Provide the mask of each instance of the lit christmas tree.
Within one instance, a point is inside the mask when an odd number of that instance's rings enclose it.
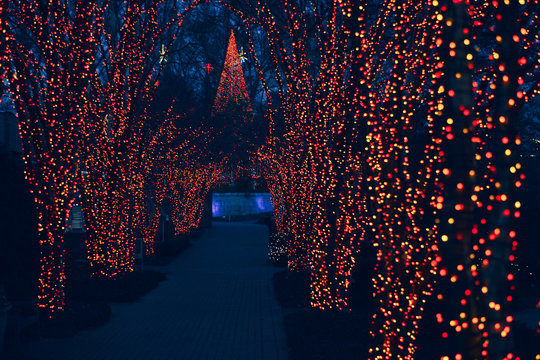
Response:
[[[219,85],[217,91],[212,110],[212,116],[217,127],[222,129],[223,139],[222,147],[225,151],[235,155],[231,158],[232,162],[230,166],[230,186],[236,183],[237,164],[242,163],[245,159],[241,159],[238,154],[245,154],[246,144],[249,149],[250,144],[253,139],[253,131],[252,127],[253,111],[247,89],[242,67],[242,62],[245,61],[245,56],[239,54],[233,30],[231,30],[228,46]],[[233,142],[229,141],[232,137],[236,140]]]
[[[234,103],[244,105],[245,114],[249,114],[252,112],[252,108],[247,89],[241,64],[242,62],[237,47],[233,29],[231,32],[223,70],[221,76],[216,97],[213,104],[212,115],[224,112]]]

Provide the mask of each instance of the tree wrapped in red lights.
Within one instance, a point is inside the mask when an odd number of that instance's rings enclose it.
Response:
[[[312,108],[316,109],[310,116],[312,116],[308,139],[308,151],[312,151],[311,170],[314,177],[313,212],[314,229],[313,240],[310,250],[311,274],[311,305],[320,309],[349,309],[349,298],[348,293],[351,280],[351,275],[359,243],[363,238],[364,194],[361,180],[363,173],[360,154],[360,132],[359,123],[351,110],[352,94],[349,72],[352,64],[351,34],[346,29],[345,22],[351,11],[350,4],[338,1],[331,3],[327,11],[328,24],[323,32],[318,35],[321,53],[317,86],[313,88]]]
[[[311,197],[313,186],[310,163],[306,157],[302,162],[302,154],[295,154],[295,146],[281,142],[277,139],[272,139],[273,144],[269,144],[259,150],[259,160],[263,166],[266,181],[271,193],[275,222],[277,233],[287,239],[288,268],[292,271],[305,271],[309,269],[309,256],[308,252],[310,235],[312,231],[310,220],[312,205]]]
[[[172,215],[172,219],[175,231],[175,235],[188,234],[199,226],[202,218],[205,200],[211,187],[218,181],[223,171],[223,164],[215,163],[211,163],[206,165],[199,164],[195,167],[189,168],[175,169],[171,177],[170,184],[171,191],[170,196],[173,208]]]
[[[150,163],[147,174],[146,191],[149,201],[153,203],[153,211],[145,211],[146,224],[142,229],[149,244],[153,242],[159,223],[161,206],[167,197],[172,205],[171,215],[175,235],[187,234],[199,227],[204,211],[205,201],[211,188],[220,178],[223,171],[225,161],[216,161],[224,156],[220,153],[214,153],[212,148],[215,138],[214,129],[188,128],[180,131],[177,126],[168,126],[166,121],[164,125],[168,129],[165,141],[156,142],[162,146],[157,160]]]
[[[249,155],[252,150],[255,139],[255,135],[253,127],[253,110],[247,88],[242,67],[242,61],[239,54],[233,29],[231,31],[223,67],[216,95],[214,99],[211,116],[213,122],[215,126],[215,130],[219,132],[216,140],[220,141],[221,151],[227,154],[230,161],[230,185],[236,185],[237,174],[243,162],[246,161],[245,157]],[[235,141],[231,141],[231,137],[234,137]]]
[[[51,316],[65,307],[65,262],[63,244],[64,229],[73,195],[78,169],[77,159],[81,137],[81,110],[88,96],[88,73],[93,64],[93,57],[96,45],[92,38],[95,15],[94,4],[81,2],[69,8],[62,1],[50,1],[46,3],[27,1],[1,1],[0,6],[0,29],[2,33],[2,45],[0,81],[7,79],[16,109],[23,149],[23,159],[25,163],[25,176],[31,188],[38,214],[38,240],[41,253],[38,289],[38,306]]]
[[[282,49],[284,39],[280,36],[275,26],[274,15],[267,6],[257,10],[262,13],[261,24],[268,34],[271,47],[270,51],[274,60],[276,79],[279,83],[280,107],[274,111],[270,110],[268,114],[271,130],[271,134],[265,147],[259,151],[260,160],[265,170],[266,180],[272,193],[274,208],[278,210],[276,228],[285,235],[288,240],[287,248],[288,254],[288,268],[293,271],[302,271],[309,270],[309,248],[311,244],[312,223],[312,197],[314,182],[311,166],[311,154],[308,150],[308,143],[305,137],[305,131],[306,123],[299,120],[309,118],[304,114],[309,106],[309,99],[310,89],[303,87],[309,85],[301,83],[307,79],[302,79],[297,75],[310,71],[307,62],[298,61],[298,69],[292,70],[292,62],[288,66],[287,78],[291,83],[287,91],[283,91],[284,83],[280,69],[282,65],[276,56]],[[282,132],[275,135],[275,121],[283,120],[279,124]],[[292,55],[287,53],[287,61],[292,61]]]
[[[212,111],[213,115],[226,111],[228,105],[232,102],[245,104],[245,110],[246,116],[252,112],[251,101],[248,94],[236,42],[234,31],[231,29],[224,65],[213,106]]]
[[[114,277],[133,271],[134,255],[134,227],[141,224],[139,215],[147,204],[144,191],[145,171],[152,160],[151,148],[146,147],[148,136],[148,125],[152,120],[151,106],[155,90],[159,84],[157,79],[165,62],[153,61],[164,57],[158,52],[162,46],[160,39],[167,38],[169,43],[173,40],[185,13],[196,5],[195,1],[183,12],[173,11],[170,19],[161,14],[164,1],[147,3],[127,3],[107,2],[102,5],[97,30],[102,41],[99,54],[100,65],[91,76],[91,97],[85,106],[83,147],[81,153],[81,168],[83,172],[80,185],[87,228],[87,249],[93,276]],[[120,23],[114,21],[122,4],[124,6]]]
[[[143,167],[143,186],[137,188],[140,192],[136,194],[136,198],[141,199],[140,207],[136,209],[135,213],[134,226],[140,233],[143,238],[144,254],[148,256],[154,254],[155,250],[155,239],[158,228],[160,222],[161,210],[162,205],[168,191],[168,177],[171,170],[171,158],[175,155],[177,150],[172,145],[176,139],[178,130],[174,123],[182,117],[172,117],[172,105],[166,115],[166,119],[149,139],[148,143],[145,147]]]
[[[443,346],[439,355],[447,358],[508,359],[519,358],[520,354],[513,351],[511,306],[514,274],[510,269],[519,234],[517,222],[520,216],[521,200],[518,193],[524,179],[518,149],[521,141],[516,128],[519,108],[539,92],[538,40],[540,4],[536,1],[502,2],[471,4],[460,1],[443,1],[439,8],[446,24],[440,52],[445,60],[444,109],[440,115],[446,126],[446,151],[444,172],[447,195],[444,200],[440,273],[440,290],[437,296],[441,303],[437,318],[442,328]]]
[[[349,73],[351,62],[351,48],[348,41],[350,35],[343,25],[349,9],[345,2],[331,1],[317,6],[313,3],[306,8],[294,1],[290,2],[250,4],[241,14],[247,22],[259,24],[266,31],[270,54],[274,62],[274,73],[278,96],[276,109],[269,111],[271,134],[266,147],[261,153],[261,159],[267,168],[266,173],[278,176],[267,176],[274,201],[278,198],[285,213],[286,234],[289,238],[289,268],[293,270],[310,270],[312,306],[322,309],[344,309],[348,307],[347,296],[356,245],[362,234],[360,215],[362,204],[358,178],[360,172],[355,130],[357,126],[354,120],[347,115],[351,94],[349,87]],[[310,52],[316,52],[319,56],[314,65]],[[316,41],[309,41],[312,34]],[[266,90],[268,85],[261,79]]]
[[[274,223],[276,232],[279,236],[285,236],[287,228],[286,223],[287,209],[284,196],[285,195],[280,182],[279,174],[272,170],[279,166],[279,164],[269,164],[267,163],[275,161],[275,157],[267,153],[267,149],[265,147],[261,147],[257,154],[259,160],[261,164],[262,175],[266,181],[270,193],[273,210]]]
[[[146,206],[140,208],[135,221],[135,228],[139,230],[144,239],[145,255],[152,255],[155,250],[155,238],[159,226],[162,206],[167,197],[172,203],[172,217],[176,235],[188,233],[199,226],[203,212],[204,202],[210,189],[220,177],[222,166],[216,163],[202,164],[198,161],[207,160],[208,147],[212,139],[208,130],[204,131],[200,129],[179,129],[175,122],[184,120],[184,116],[171,117],[172,106],[166,114],[167,119],[151,139],[147,147],[146,154],[152,154],[152,161],[147,161],[144,173],[144,194],[140,196],[145,199]]]
[[[436,38],[440,30],[436,12],[430,1],[406,1],[397,6],[394,1],[386,1],[376,22],[370,21],[367,6],[360,6],[352,16],[358,20],[359,29],[355,32],[357,46],[352,70],[356,93],[354,107],[356,118],[365,122],[366,132],[362,167],[369,213],[364,219],[367,238],[371,238],[377,254],[377,262],[373,279],[373,294],[376,304],[371,331],[375,341],[370,351],[370,359],[413,359],[416,348],[416,340],[424,306],[432,291],[433,276],[436,267],[437,233],[433,212],[440,184],[438,172],[441,153],[440,144],[440,132],[435,124],[435,113],[438,109],[436,72],[442,65],[438,59]]]

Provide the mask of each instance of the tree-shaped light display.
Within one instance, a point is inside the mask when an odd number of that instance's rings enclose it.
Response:
[[[212,114],[217,114],[226,110],[230,102],[241,103],[245,104],[245,110],[246,114],[252,112],[251,101],[248,94],[241,62],[233,30],[231,30],[223,70],[221,75],[217,93],[212,110]]]

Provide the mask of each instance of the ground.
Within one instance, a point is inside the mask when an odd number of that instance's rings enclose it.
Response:
[[[74,337],[66,339],[43,339],[26,345],[24,350],[30,359],[42,360],[55,359],[101,360],[114,359],[146,360],[157,359],[247,359],[287,359],[282,311],[275,298],[272,278],[277,269],[270,264],[267,257],[267,226],[245,223],[216,223],[165,269],[167,280],[136,303],[112,305],[112,318],[106,325],[77,333]]]

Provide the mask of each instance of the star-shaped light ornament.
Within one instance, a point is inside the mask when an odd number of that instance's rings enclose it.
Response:
[[[167,54],[165,47],[163,43],[161,48],[160,55],[160,61],[159,59],[160,64],[166,61],[167,59],[166,52]]]
[[[244,51],[243,47],[241,47],[239,54],[239,59],[242,64],[246,61],[247,61],[247,57]]]

